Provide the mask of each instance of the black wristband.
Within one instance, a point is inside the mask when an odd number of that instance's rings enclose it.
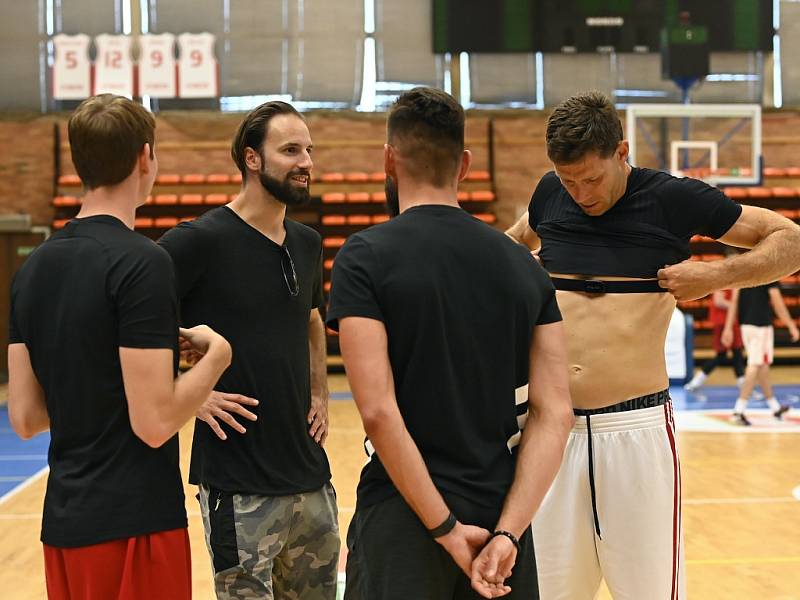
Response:
[[[438,538],[448,534],[455,526],[457,522],[455,515],[451,511],[450,513],[444,522],[438,526],[434,528],[429,530],[430,535],[434,538]]]
[[[507,531],[503,530],[495,530],[490,536],[489,542],[495,537],[500,536],[504,536],[508,538],[512,542],[516,549],[519,554],[521,549],[519,541],[513,534]]]

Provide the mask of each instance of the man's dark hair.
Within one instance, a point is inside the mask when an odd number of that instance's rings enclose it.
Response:
[[[245,148],[250,147],[261,155],[270,120],[277,115],[286,114],[291,114],[303,119],[302,115],[290,104],[280,101],[271,101],[262,104],[248,113],[238,128],[231,147],[231,156],[242,175],[244,181],[246,177]]]
[[[412,177],[440,188],[446,185],[457,175],[464,147],[464,129],[465,117],[464,110],[452,96],[440,90],[426,87],[417,87],[402,94],[390,108],[387,125],[388,143],[393,146],[404,159]]]
[[[155,118],[144,107],[127,98],[110,94],[102,94],[85,99],[75,110],[68,121],[68,134],[73,164],[84,186],[90,191],[98,187],[118,185],[131,174],[144,145],[149,143],[151,159],[154,155],[154,140]]]
[[[547,155],[554,164],[571,164],[581,159],[587,154],[595,152],[602,158],[607,158],[613,154],[623,137],[622,126],[617,112],[609,98],[597,91],[591,91],[572,96],[558,105],[547,120],[546,135]]]

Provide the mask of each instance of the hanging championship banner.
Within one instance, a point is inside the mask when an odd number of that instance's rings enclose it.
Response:
[[[57,34],[53,39],[55,59],[53,66],[53,98],[59,100],[85,99],[91,95],[91,64],[88,53],[90,42],[89,36],[82,34],[75,35]]]
[[[134,94],[133,63],[131,55],[131,40],[129,36],[119,35],[102,34],[95,37],[95,42],[97,53],[95,63],[95,77],[94,94],[110,93],[131,98]]]
[[[215,36],[210,33],[193,34],[189,33],[184,33],[178,36],[179,58],[178,64],[179,96],[183,98],[208,98],[218,96],[218,72],[217,63],[214,52]]]
[[[177,95],[176,72],[176,63],[174,51],[175,36],[170,33],[142,35],[139,39],[141,51],[138,64],[139,70],[139,95],[157,98],[173,98]]]

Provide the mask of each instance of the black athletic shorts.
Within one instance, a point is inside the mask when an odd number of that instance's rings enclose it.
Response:
[[[401,497],[397,495],[377,504],[357,509],[350,524],[347,537],[348,555],[346,570],[345,600],[471,600],[481,598],[471,587],[470,582],[443,547],[432,538],[421,522]],[[512,588],[512,592],[502,598],[522,600],[538,600],[538,585],[532,536],[530,526],[520,540],[521,549],[507,584]],[[449,497],[448,504],[462,523],[482,526],[491,531],[496,523],[500,511],[459,502]]]

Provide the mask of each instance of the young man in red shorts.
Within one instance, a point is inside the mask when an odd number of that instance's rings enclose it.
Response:
[[[123,97],[103,95],[84,100],[69,120],[69,136],[73,162],[86,190],[79,215],[35,250],[16,275],[12,286],[9,357],[9,416],[13,428],[24,440],[50,428],[49,474],[43,512],[42,535],[48,596],[52,600],[164,599],[179,600],[191,598],[190,555],[182,484],[178,462],[178,429],[195,414],[232,358],[228,342],[205,325],[180,330],[184,347],[203,355],[195,367],[176,380],[179,335],[172,265],[168,254],[152,241],[132,231],[136,208],[143,204],[152,187],[158,165],[153,150],[155,120],[143,107]]]
[[[737,384],[740,388],[744,380],[744,369],[743,344],[740,327],[734,311],[730,328],[730,340],[723,340],[723,332],[732,303],[735,302],[733,289],[726,289],[713,292],[709,309],[709,319],[712,324],[712,346],[715,356],[704,364],[703,366],[684,387],[686,391],[693,392],[701,387],[710,373],[726,360],[729,351],[732,356],[732,365],[736,378]]]

